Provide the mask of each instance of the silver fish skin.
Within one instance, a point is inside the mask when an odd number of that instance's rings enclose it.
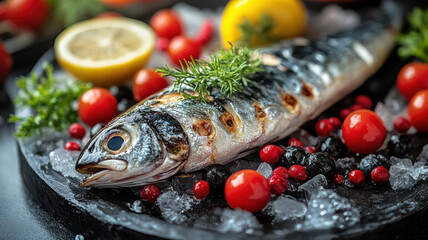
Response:
[[[255,84],[244,88],[242,93],[226,98],[221,98],[219,93],[214,91],[207,103],[191,99],[185,99],[171,87],[137,104],[113,120],[88,142],[76,162],[76,171],[91,175],[80,184],[84,187],[97,187],[106,188],[139,186],[164,180],[179,172],[192,172],[214,164],[224,164],[245,156],[270,142],[284,138],[308,120],[312,119],[359,86],[382,66],[393,46],[401,23],[397,16],[384,14],[379,20],[366,22],[355,29],[313,41],[301,38],[288,41],[260,50],[260,57],[266,71],[251,77]]]

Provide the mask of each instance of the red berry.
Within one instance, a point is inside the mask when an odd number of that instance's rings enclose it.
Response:
[[[272,176],[275,176],[276,175],[285,179],[288,179],[289,177],[288,171],[285,167],[281,167],[282,166],[275,168],[275,169],[272,174]]]
[[[341,123],[340,119],[336,117],[331,117],[327,120],[329,120],[332,125],[333,125],[334,129],[336,129],[340,127]]]
[[[71,151],[81,151],[81,148],[79,144],[75,142],[71,141],[70,141],[66,143],[64,147],[66,150]]]
[[[161,193],[160,189],[155,185],[151,184],[141,187],[143,188],[140,191],[140,195],[142,199],[152,202],[155,202]]]
[[[333,177],[333,182],[337,185],[339,185],[343,183],[344,179],[344,177],[342,175],[338,174]]]
[[[272,175],[268,180],[269,186],[270,184],[271,193],[275,195],[279,195],[287,190],[287,184],[288,186],[286,179],[281,177],[277,175]]]
[[[327,119],[320,119],[316,124],[316,125],[315,129],[318,135],[321,136],[325,137],[330,135],[334,129],[332,123]]]
[[[298,165],[294,165],[289,168],[289,174],[293,179],[298,180],[303,180],[303,181],[307,179],[307,175],[306,171],[302,166]]]
[[[350,172],[348,176],[349,180],[354,184],[358,185],[364,182],[365,178],[365,177],[362,171],[358,170],[354,170]]]
[[[85,128],[80,124],[78,123],[75,123],[71,124],[68,130],[69,130],[69,133],[72,138],[81,139],[83,138],[86,132]]]
[[[272,164],[278,162],[283,152],[283,149],[280,147],[273,145],[267,145],[261,149],[260,154],[259,154],[262,161],[267,163]]]
[[[350,114],[344,121],[342,125],[342,135],[345,143],[348,148],[352,151],[356,153],[365,154],[374,153],[383,143],[385,139],[386,135],[386,129],[382,121],[379,116],[372,111],[363,109],[364,110],[358,110]]]
[[[233,209],[240,208],[252,212],[257,212],[261,210],[269,203],[270,199],[271,190],[267,179],[262,175],[256,171],[252,170],[241,170],[231,175],[227,181],[225,187],[225,197],[229,205]]]
[[[159,38],[158,40],[157,38],[157,42],[156,46],[158,50],[162,51],[166,51],[168,48],[169,43],[169,39],[165,38]]]
[[[409,121],[404,117],[398,117],[394,120],[393,125],[394,129],[398,132],[401,133],[405,133],[410,129],[411,125]]]
[[[345,108],[341,110],[339,114],[339,115],[341,119],[345,119],[352,111],[350,109],[346,108]]]
[[[383,166],[379,166],[372,170],[371,175],[372,180],[377,184],[382,184],[389,180],[390,175],[388,170],[384,167]]]
[[[371,99],[368,96],[364,95],[360,95],[355,98],[355,103],[360,105],[364,108],[367,109],[371,109],[373,107],[373,103]]]
[[[353,105],[349,108],[351,112],[353,112],[357,110],[363,109],[365,108],[361,105],[359,104],[355,104]]]
[[[210,188],[208,182],[201,180],[194,184],[193,189],[194,194],[197,199],[202,199],[206,198],[209,194],[210,192]]]
[[[299,140],[295,138],[292,138],[288,141],[287,146],[295,146],[303,148],[304,147],[303,143]]]
[[[211,39],[213,35],[214,31],[214,26],[212,20],[206,20],[202,25],[202,26],[195,40],[199,42],[201,46],[203,46],[208,43]]]
[[[315,147],[311,146],[307,146],[303,148],[305,149],[304,150],[308,153],[316,153],[317,151],[317,149]]]

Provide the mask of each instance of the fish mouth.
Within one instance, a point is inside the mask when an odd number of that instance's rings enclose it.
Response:
[[[88,187],[90,186],[99,179],[104,176],[112,172],[123,172],[127,169],[128,165],[128,162],[124,160],[118,159],[106,159],[108,160],[103,160],[95,164],[90,164],[80,165],[76,167],[77,171],[83,174],[93,174],[81,182],[81,186],[84,187]]]

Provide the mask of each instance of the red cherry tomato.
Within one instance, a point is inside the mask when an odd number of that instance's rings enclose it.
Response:
[[[352,151],[357,153],[366,154],[372,153],[376,151],[383,143],[386,136],[386,129],[382,121],[373,111],[362,109],[353,112],[347,116],[342,125],[342,132],[343,138],[347,147]]]
[[[82,121],[88,125],[92,126],[98,123],[107,123],[117,115],[117,99],[106,89],[97,87],[89,90],[83,93],[79,100],[78,109],[78,114]]]
[[[199,43],[190,38],[183,36],[178,36],[174,38],[173,38],[170,43],[168,47],[168,54],[172,62],[178,66],[180,66],[180,60],[184,64],[183,60],[190,61],[191,61],[191,56],[194,60],[198,58],[201,52]]]
[[[5,81],[9,74],[12,67],[12,57],[8,54],[3,46],[3,45],[0,41],[0,84],[1,84]]]
[[[409,100],[417,92],[424,89],[428,89],[428,64],[419,62],[413,62],[415,63],[410,63],[404,66],[400,71],[397,78],[397,87],[403,97]]]
[[[153,69],[142,69],[136,73],[133,79],[133,85],[132,89],[134,98],[136,101],[140,101],[157,92],[163,89],[169,85],[166,79],[162,77],[160,73],[158,73]]]
[[[233,209],[240,208],[252,212],[257,212],[263,209],[268,203],[270,199],[270,195],[271,191],[269,186],[268,181],[265,177],[256,171],[252,170],[241,170],[231,175],[227,181],[225,187],[225,197],[229,205]]]
[[[48,1],[42,0],[7,0],[4,4],[0,6],[0,18],[5,19],[9,21],[18,28],[20,28],[34,31],[41,27],[45,21],[48,15],[49,9]]]
[[[409,119],[410,122],[418,131],[423,132],[428,132],[428,88],[427,90],[423,90],[416,93],[410,101],[408,107],[407,112]]]
[[[176,13],[172,10],[164,9],[165,10],[161,10],[154,14],[150,21],[150,25],[159,37],[164,38],[171,39],[181,34],[182,32],[182,25],[180,19]]]

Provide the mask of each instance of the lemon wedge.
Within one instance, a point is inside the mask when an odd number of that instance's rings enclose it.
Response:
[[[143,67],[149,58],[155,46],[155,35],[151,28],[145,23],[135,20],[127,18],[110,18],[108,19],[93,19],[80,22],[73,25],[62,32],[57,38],[55,42],[55,51],[58,63],[66,70],[79,79],[102,86],[107,86],[124,84],[134,73]]]

